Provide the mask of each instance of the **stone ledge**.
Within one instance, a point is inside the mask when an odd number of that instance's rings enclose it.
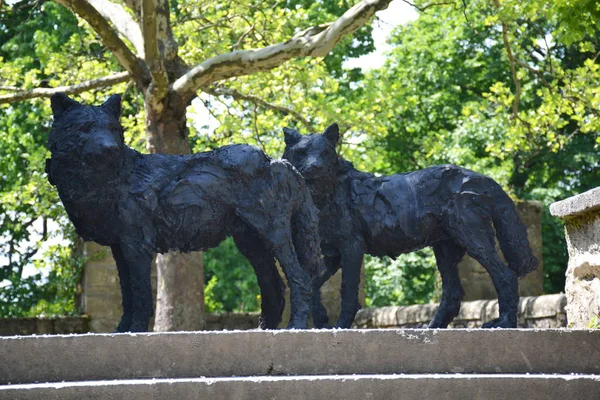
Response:
[[[558,217],[562,219],[566,219],[580,216],[591,211],[600,210],[600,187],[598,187],[577,195],[554,203],[550,205],[550,211],[553,216]]]
[[[280,399],[292,400],[307,399],[337,399],[352,400],[401,398],[405,400],[440,399],[473,399],[478,400],[519,399],[542,400],[577,398],[591,399],[600,397],[600,375],[500,374],[451,374],[371,375],[362,374],[358,375],[337,375],[213,378],[154,379],[138,379],[130,380],[48,383],[0,386],[0,396],[24,400],[52,400],[122,398],[134,400],[156,399],[173,400],[206,398],[211,400]]]
[[[421,327],[428,324],[437,310],[438,304],[425,304],[421,305],[397,306],[366,309],[360,310],[357,315],[354,326],[358,328],[408,328]],[[565,327],[567,323],[565,307],[567,302],[564,294],[549,295],[520,298],[518,316],[518,326],[522,328],[542,327],[547,328]],[[498,316],[498,300],[476,300],[478,301],[463,302],[459,314],[449,326],[455,328],[469,328],[478,327]]]

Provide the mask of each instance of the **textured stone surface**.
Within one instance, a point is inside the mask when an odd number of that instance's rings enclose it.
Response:
[[[565,232],[569,257],[568,267],[566,274],[565,291],[567,298],[567,313],[569,324],[575,327],[587,327],[593,318],[600,318],[600,187],[559,202],[552,204],[550,208],[552,214],[565,220]]]
[[[113,381],[28,385],[0,386],[0,396],[4,399],[45,399],[49,400],[125,398],[132,400],[163,399],[167,400],[194,399],[230,400],[253,399],[293,400],[318,399],[342,399],[347,400],[380,399],[384,400],[395,399],[411,400],[436,399],[466,399],[489,400],[498,399],[561,400],[573,398],[582,399],[595,399],[600,397],[600,377],[592,375],[573,376],[569,375],[464,375],[452,374],[438,375],[425,374],[421,375],[383,375],[272,377],[204,378]]]
[[[554,203],[550,205],[550,211],[552,215],[564,219],[575,218],[587,214],[591,212],[600,211],[600,187],[595,188],[580,194]]]
[[[565,290],[568,302],[567,309],[569,320],[575,327],[587,327],[593,317],[600,318],[600,211],[596,211],[593,220],[582,221],[578,224],[567,222],[565,229],[566,233],[569,256],[569,262],[566,277]]]
[[[115,379],[214,377],[277,375],[300,375],[426,373],[586,373],[600,374],[600,330],[525,330],[511,329],[439,330],[387,329],[383,330],[336,330],[197,332],[52,336],[0,337],[0,384]]]
[[[79,317],[65,317],[49,319],[41,318],[0,318],[0,336],[30,335],[35,334],[60,334],[83,333],[89,332],[89,319],[85,316]]]
[[[539,265],[538,269],[530,273],[525,277],[519,280],[519,296],[540,296],[543,292],[543,268],[542,245],[541,216],[542,206],[541,202],[535,201],[519,201],[515,203],[518,214],[525,225],[527,229],[527,234],[529,242],[534,254],[539,261]],[[475,260],[467,255],[459,265],[461,283],[465,292],[464,300],[468,301],[484,299],[496,299],[497,295],[490,277],[484,268]],[[503,262],[504,258],[496,241],[496,248]]]
[[[398,306],[364,309],[358,312],[354,325],[358,328],[412,328],[426,326],[432,319],[438,306],[437,304],[425,304],[423,305]],[[523,328],[558,328],[567,326],[566,309],[566,296],[562,294],[520,298],[518,313],[518,327]],[[472,328],[479,327],[486,322],[498,317],[498,300],[479,300],[477,301],[464,302],[458,315],[448,327],[455,328]]]

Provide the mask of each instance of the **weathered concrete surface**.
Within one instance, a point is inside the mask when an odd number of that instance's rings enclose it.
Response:
[[[579,216],[582,216],[590,212],[600,211],[600,187],[595,188],[580,194],[554,203],[550,205],[550,211],[553,216],[565,219],[575,218]]]
[[[538,269],[530,273],[524,278],[519,280],[519,296],[540,296],[543,292],[543,270],[542,241],[541,220],[542,204],[538,201],[517,201],[515,204],[519,216],[527,228],[527,236],[534,254],[538,259],[540,263]],[[459,271],[461,279],[461,283],[465,292],[464,300],[467,301],[487,299],[497,299],[497,295],[489,274],[477,261],[466,255],[459,265]],[[502,260],[505,259],[496,241],[496,249]]]
[[[222,376],[364,374],[426,373],[600,373],[600,330],[522,330],[514,329],[492,330],[390,330],[334,330],[199,332],[96,335],[6,337],[0,338],[0,384],[63,381],[148,378],[177,378]]]
[[[550,208],[552,215],[565,219],[565,232],[569,257],[569,261],[566,274],[565,291],[567,298],[567,315],[570,325],[577,327],[587,327],[593,317],[600,318],[600,187],[559,202],[552,204]]]
[[[424,305],[397,306],[363,309],[358,312],[355,320],[354,327],[359,328],[414,328],[426,326],[432,319],[439,304],[422,304]],[[566,310],[565,309],[567,300],[565,294],[556,294],[534,297],[521,297],[518,310],[518,328],[558,328],[567,326]],[[479,300],[462,303],[459,315],[452,322],[449,327],[454,328],[472,328],[479,327],[483,324],[498,317],[498,300]]]
[[[388,375],[269,377],[169,379],[95,382],[0,386],[0,396],[4,399],[44,399],[51,400],[125,398],[131,400],[162,399],[166,400],[197,399],[227,400],[260,399],[286,400],[327,399],[361,400],[366,399],[419,399],[478,399],[482,400],[503,399],[527,399],[532,400],[563,399],[596,399],[600,397],[600,377],[587,375],[574,376],[570,375],[451,375]]]

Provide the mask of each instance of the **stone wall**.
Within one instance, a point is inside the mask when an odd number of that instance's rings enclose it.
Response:
[[[385,307],[359,310],[354,327],[359,328],[414,328],[426,326],[432,318],[437,308],[438,304],[428,304],[397,307]],[[86,316],[50,319],[32,318],[14,318],[0,319],[0,336],[43,334],[67,334],[93,332],[91,320]],[[520,298],[518,324],[522,328],[550,328],[565,327],[567,323],[565,307],[567,300],[564,294]],[[480,300],[463,303],[460,314],[453,322],[450,327],[455,328],[467,328],[480,327],[483,323],[498,317],[498,305],[496,300]],[[258,325],[259,312],[253,313],[237,313],[205,314],[206,330],[242,330],[255,329]]]
[[[600,319],[600,187],[550,205],[551,214],[565,220],[565,232],[569,256],[569,260],[566,275],[565,291],[567,298],[567,313],[570,324],[574,327],[583,328],[588,327],[593,318]]]
[[[432,319],[439,304],[426,304],[420,305],[386,307],[365,309],[359,311],[354,324],[355,328],[418,328],[426,326]],[[564,294],[556,294],[534,297],[521,297],[518,312],[518,328],[555,328],[568,326],[565,308],[566,304],[566,298]],[[451,328],[472,328],[479,327],[483,324],[498,317],[498,300],[478,300],[463,303],[459,314],[450,325]]]
[[[0,318],[0,336],[32,335],[33,334],[72,334],[85,333],[89,332],[89,318],[86,316],[77,316],[75,317],[64,317],[48,319],[49,318]]]
[[[542,248],[541,218],[542,204],[537,201],[517,201],[515,204],[520,217],[527,228],[527,235],[534,254],[538,259],[540,263],[539,268],[535,271],[529,274],[524,278],[519,280],[519,296],[540,296],[543,292],[543,271]],[[463,260],[459,265],[460,276],[462,285],[465,291],[464,301],[486,299],[496,299],[497,295],[490,277],[484,268],[477,261],[466,255]],[[498,243],[495,244],[500,257],[505,260],[499,248]]]

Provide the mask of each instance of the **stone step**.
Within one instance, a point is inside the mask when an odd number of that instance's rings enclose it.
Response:
[[[332,330],[196,332],[126,334],[95,334],[55,336],[0,337],[0,384],[120,379],[216,377],[282,375],[303,375],[425,373],[563,373],[600,374],[600,330],[576,330],[558,329],[540,330],[502,329],[444,330],[391,329],[387,330]]]
[[[480,399],[484,400],[503,399],[559,399],[600,399],[600,375],[564,375],[462,374],[418,374],[412,375],[357,375],[345,376],[323,375],[316,376],[201,378],[99,381],[14,385],[0,386],[0,399],[36,399],[52,400],[125,398],[131,400],[161,399],[168,400],[203,399],[219,400],[266,399],[329,399],[357,400],[370,399]]]

